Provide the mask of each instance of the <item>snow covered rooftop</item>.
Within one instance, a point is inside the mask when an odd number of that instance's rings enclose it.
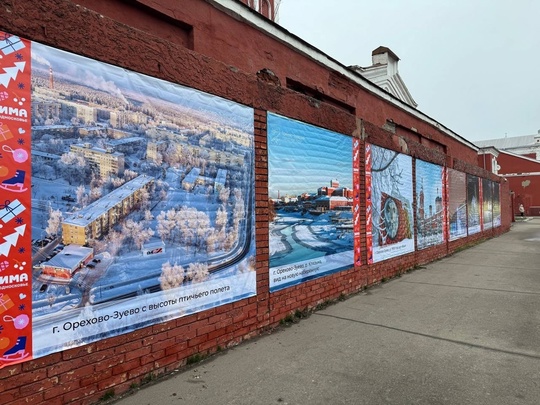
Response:
[[[78,245],[67,245],[63,250],[48,261],[42,264],[43,267],[49,266],[59,268],[64,268],[72,270],[76,268],[83,261],[94,252],[92,248],[85,247]]]
[[[195,182],[199,176],[200,172],[200,168],[193,168],[184,179],[183,182],[192,184],[195,183]]]
[[[93,222],[98,218],[109,211],[113,207],[144,187],[154,180],[152,177],[146,175],[142,175],[130,181],[103,197],[77,212],[71,217],[64,220],[63,222],[67,224],[82,226],[86,226]]]
[[[346,197],[338,196],[323,196],[317,199],[318,200],[323,200],[340,201],[347,201],[351,200]]]
[[[43,152],[36,150],[32,150],[31,153],[32,155],[46,158],[50,159],[57,160],[61,158],[61,156],[45,152]]]
[[[119,152],[115,152],[115,151],[102,148],[94,146],[90,146],[90,147],[86,144],[75,144],[70,146],[74,149],[78,148],[81,150],[90,150],[94,152],[102,153],[103,154],[107,154],[118,157],[123,156],[124,156],[124,154]]]
[[[107,144],[114,146],[122,145],[131,143],[138,142],[146,141],[146,138],[140,137],[128,137],[130,138],[115,139],[109,140],[108,139]]]
[[[538,143],[535,138],[539,135],[526,135],[524,136],[520,136],[500,138],[480,141],[475,141],[475,144],[480,147],[485,147],[492,146],[498,149],[508,149],[526,147],[532,146]]]

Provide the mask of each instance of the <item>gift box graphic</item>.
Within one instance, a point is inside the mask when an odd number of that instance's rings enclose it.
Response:
[[[25,47],[23,43],[19,37],[12,35],[8,34],[0,35],[0,50],[6,55],[7,55],[24,48]]]
[[[0,122],[0,142],[3,142],[8,140],[9,139],[13,138],[13,134],[12,133],[7,126],[7,125]]]
[[[0,314],[1,314],[5,312],[14,306],[14,304],[10,297],[6,294],[0,293]]]
[[[5,223],[6,223],[25,210],[25,208],[17,199],[13,201],[6,200],[4,205],[0,205],[0,219]]]

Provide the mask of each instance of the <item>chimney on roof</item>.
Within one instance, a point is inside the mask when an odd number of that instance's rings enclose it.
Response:
[[[394,52],[387,47],[383,46],[379,46],[379,47],[372,51],[372,61],[373,65],[387,65],[389,75],[398,73],[398,62],[400,59]]]

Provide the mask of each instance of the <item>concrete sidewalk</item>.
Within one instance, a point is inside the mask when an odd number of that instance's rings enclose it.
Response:
[[[315,313],[298,323],[236,347],[115,401],[116,405],[141,405],[190,404],[203,405],[236,404],[322,405],[333,404],[487,404],[540,404],[540,218],[514,224],[509,233],[458,253],[359,294]]]

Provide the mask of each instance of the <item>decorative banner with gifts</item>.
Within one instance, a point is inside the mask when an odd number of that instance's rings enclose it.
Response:
[[[0,31],[0,213],[0,329],[2,336],[0,347],[0,367],[12,364],[32,358],[32,324],[31,320],[32,300],[32,271],[31,214],[28,208],[31,204],[30,179],[26,174],[31,172],[30,154],[31,144],[31,55],[30,42]]]
[[[19,214],[25,210],[25,207],[17,200],[12,201],[6,200],[4,204],[0,204],[0,220],[5,223],[15,218]]]
[[[0,143],[1,143],[13,138],[13,135],[7,125],[1,122],[0,123]]]

